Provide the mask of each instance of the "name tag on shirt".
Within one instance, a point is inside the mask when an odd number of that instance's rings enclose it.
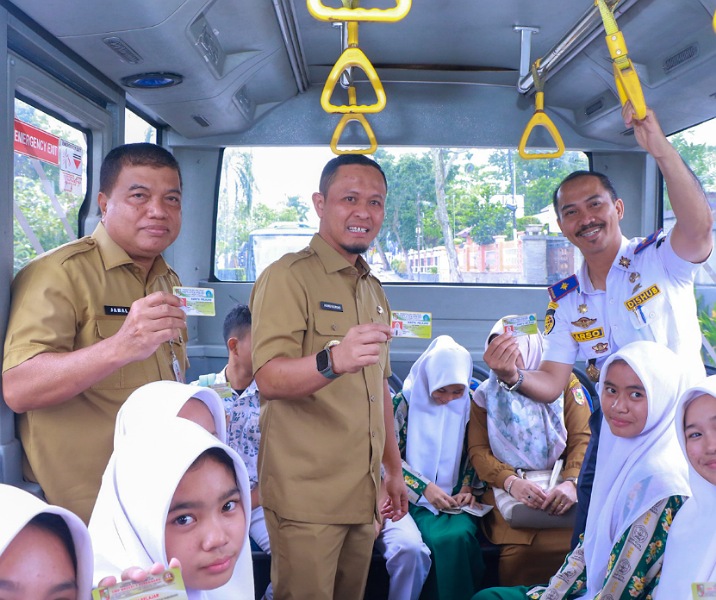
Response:
[[[113,315],[124,316],[128,315],[129,311],[130,311],[130,307],[120,306],[115,306],[105,305],[104,307],[105,315]]]
[[[330,302],[322,301],[320,303],[320,308],[323,310],[327,310],[337,312],[343,312],[343,308],[342,304]]]

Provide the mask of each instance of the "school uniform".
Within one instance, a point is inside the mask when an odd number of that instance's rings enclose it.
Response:
[[[692,593],[692,584],[716,582],[716,538],[712,535],[716,518],[716,486],[702,477],[689,462],[689,481],[691,489],[691,495],[674,519],[667,541],[664,561],[659,583],[654,595],[654,600],[690,600],[697,596]],[[702,395],[716,396],[716,377],[712,376],[705,379],[698,385],[687,390],[680,399],[675,420],[676,432],[682,452],[686,457],[686,435],[684,430],[686,410],[693,400]]]

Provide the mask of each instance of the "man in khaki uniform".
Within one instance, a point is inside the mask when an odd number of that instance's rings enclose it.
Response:
[[[407,497],[394,430],[391,399],[386,378],[390,376],[389,347],[389,307],[384,292],[360,254],[366,251],[382,226],[387,188],[384,174],[376,162],[359,155],[343,155],[328,162],[321,177],[320,191],[312,196],[320,221],[319,231],[306,250],[286,255],[267,269],[256,282],[251,300],[254,372],[261,394],[259,488],[272,550],[272,581],[276,600],[297,600],[362,599],[374,542],[381,460],[384,466],[389,505],[397,520],[407,512]]]
[[[5,345],[3,369],[3,391],[6,404],[18,414],[17,423],[25,454],[24,471],[26,479],[40,483],[49,502],[66,507],[88,522],[100,485],[101,477],[110,456],[116,413],[131,392],[147,382],[164,379],[181,379],[186,366],[185,315],[171,289],[181,282],[160,255],[176,238],[181,228],[181,177],[178,163],[169,152],[154,144],[129,144],[110,151],[101,168],[98,203],[103,217],[93,234],[41,255],[19,272],[12,284],[12,301]]]

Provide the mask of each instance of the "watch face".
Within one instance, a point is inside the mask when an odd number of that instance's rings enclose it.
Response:
[[[324,349],[324,350],[320,351],[316,356],[317,370],[321,372],[325,370],[329,367],[329,360],[328,351]]]

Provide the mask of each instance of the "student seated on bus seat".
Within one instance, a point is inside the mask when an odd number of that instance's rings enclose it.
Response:
[[[259,391],[253,376],[251,353],[251,316],[248,306],[239,303],[224,317],[223,334],[228,351],[228,363],[220,372],[200,376],[194,384],[212,387],[222,392],[228,387],[232,394],[223,400],[227,416],[227,442],[241,457],[246,465],[250,480],[252,507],[250,537],[264,552],[271,554],[270,545],[259,497],[257,463],[260,440],[259,419],[260,410]],[[420,534],[411,518],[407,516],[396,523],[386,519],[377,537],[376,546],[386,560],[386,567],[390,577],[389,600],[417,600],[430,567],[430,552],[423,543]],[[263,596],[267,600],[273,597],[271,584]]]
[[[259,424],[260,406],[259,391],[253,376],[251,352],[251,316],[248,305],[237,303],[225,317],[223,325],[223,336],[228,352],[228,363],[220,372],[202,375],[192,384],[215,388],[223,398],[227,424],[227,444],[239,454],[246,465],[251,489],[251,517],[249,533],[251,539],[267,554],[271,553],[269,539],[264,516],[259,497],[257,464],[260,439]],[[272,586],[269,584],[263,597],[269,600],[273,597]]]
[[[487,483],[488,487],[482,501],[491,505],[495,504],[493,489],[499,487],[526,505],[553,515],[565,514],[574,506],[577,499],[577,479],[589,438],[589,404],[581,383],[574,375],[561,396],[550,404],[537,403],[515,391],[505,390],[498,382],[493,371],[488,378],[482,382],[474,393],[468,430],[468,453],[479,478]],[[480,520],[489,541],[500,545],[499,580],[501,585],[528,585],[546,581],[557,569],[570,548],[571,526],[547,529],[511,527],[496,508]],[[546,493],[537,485],[517,476],[518,470],[551,470],[560,457],[563,461],[562,482]],[[534,368],[539,364],[542,354],[542,334],[519,335],[520,361],[521,368]],[[486,349],[495,337],[505,330],[500,319],[492,329],[485,343]]]
[[[604,416],[590,510],[584,535],[578,547],[567,556],[563,564],[547,585],[532,587],[493,588],[479,592],[472,600],[551,599],[631,598],[641,600],[652,598],[659,579],[665,547],[672,523],[689,492],[687,463],[679,450],[674,421],[679,397],[688,385],[687,368],[676,354],[663,345],[648,341],[638,341],[625,346],[608,358],[600,375],[599,387]]]
[[[102,162],[98,203],[103,217],[93,233],[38,257],[21,270],[13,281],[11,306],[4,351],[3,392],[7,405],[18,414],[18,433],[24,449],[24,476],[41,485],[49,502],[68,508],[87,523],[99,489],[102,474],[111,453],[115,418],[119,408],[133,390],[150,381],[182,378],[187,363],[184,343],[186,317],[171,289],[181,281],[160,255],[179,235],[181,224],[181,177],[178,163],[169,152],[153,144],[129,144],[113,149]]]

